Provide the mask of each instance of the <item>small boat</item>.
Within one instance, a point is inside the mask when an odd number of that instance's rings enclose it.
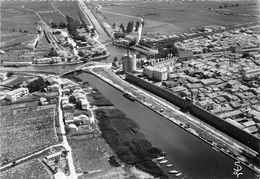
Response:
[[[132,101],[135,101],[137,99],[135,97],[128,93],[125,93],[122,95]]]
[[[218,152],[219,152],[219,149],[215,147],[212,147],[212,149],[213,149]]]
[[[172,167],[174,165],[172,164],[167,164],[166,167]]]
[[[168,172],[171,174],[176,174],[180,172],[176,170],[172,170]]]
[[[182,173],[178,173],[174,176],[178,176],[177,177],[182,175]]]
[[[162,160],[166,157],[157,157],[159,158],[155,158],[158,160]]]
[[[162,164],[167,163],[169,161],[167,160],[163,160],[158,163]]]

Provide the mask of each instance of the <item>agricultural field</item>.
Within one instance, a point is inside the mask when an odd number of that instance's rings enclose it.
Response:
[[[13,4],[2,3],[1,8],[1,20],[0,18],[1,25],[1,42],[0,46],[6,46],[19,43],[21,44],[25,44],[30,41],[34,39],[37,32],[36,30],[36,26],[35,24],[38,20],[37,16],[32,12],[26,10],[21,7],[17,6],[15,8]]]
[[[260,17],[249,16],[229,15],[225,15],[216,13],[216,11],[220,6],[224,6],[224,2],[210,1],[183,1],[161,2],[144,1],[140,2],[124,2],[124,3],[116,1],[106,2],[100,2],[100,1],[95,4],[101,4],[102,10],[112,12],[135,16],[144,18],[145,24],[144,28],[144,32],[150,32],[173,33],[178,33],[188,31],[192,27],[200,27],[206,25],[222,25],[226,26],[245,23],[252,22],[257,22]],[[259,1],[253,0],[257,5],[247,5],[248,1],[235,1],[235,3],[239,3],[239,6],[235,7],[228,7],[229,10],[233,12],[240,12],[241,9],[243,9],[242,13],[253,15],[260,15],[259,10]],[[123,19],[117,15],[102,13],[106,18],[108,23],[112,25],[113,23],[120,24]],[[128,21],[132,19],[126,20]]]
[[[108,156],[112,155],[112,152],[108,145],[106,144],[105,140],[99,137],[94,137],[96,138],[84,139],[73,139],[69,141],[70,146],[72,147],[73,153],[73,157],[76,169],[76,172],[80,172],[78,173],[84,172],[102,169],[108,169],[112,168],[109,163],[107,155]]]
[[[52,5],[51,1],[27,1],[23,2],[18,2],[22,4],[27,8],[29,8],[35,11],[40,13],[46,11],[55,11],[55,10]]]
[[[7,179],[16,179],[20,178],[31,179],[48,179],[52,178],[52,177],[40,162],[38,159],[32,159],[34,160],[30,160],[24,163],[11,168],[0,173],[0,178]]]
[[[41,16],[44,21],[48,24],[50,24],[50,22],[53,22],[58,23],[63,22],[67,23],[67,21],[65,17],[64,17],[59,13],[40,13]]]
[[[87,25],[91,25],[90,24],[88,20],[84,15],[80,9],[77,2],[75,1],[55,1],[54,4],[56,8],[60,10],[60,11],[66,15],[72,17],[75,21],[76,19],[80,21],[80,18],[82,18],[85,22]]]
[[[72,17],[74,19],[79,19],[78,9],[79,11],[80,9],[78,7],[78,3],[75,1],[55,1],[54,3],[55,7],[61,11],[63,13],[68,16]]]
[[[36,49],[32,50],[32,45],[37,34],[36,24],[39,20],[35,13],[29,9],[25,6],[29,2],[2,2],[1,7],[1,17],[0,21],[1,27],[1,37],[0,48],[6,52],[0,56],[2,61],[12,61],[27,62],[31,62],[33,58],[40,58],[49,52],[50,46],[46,41],[44,37],[40,40]]]
[[[0,120],[1,118],[0,127],[0,134],[1,138],[0,143],[1,148],[0,155],[0,163],[7,159],[9,161],[21,157],[38,150],[51,145],[57,143],[57,137],[54,128],[54,119],[57,114],[56,110],[54,106],[46,106],[42,109],[38,106],[32,105],[34,106],[28,106],[24,108],[14,109],[9,107],[9,111],[1,113]],[[1,106],[1,108],[8,108],[8,106]]]

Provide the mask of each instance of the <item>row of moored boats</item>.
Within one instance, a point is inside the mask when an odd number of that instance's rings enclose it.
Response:
[[[174,165],[172,164],[167,164],[165,163],[168,163],[168,159],[167,161],[163,155],[162,157],[159,157],[155,159],[159,162],[157,163],[162,164],[166,164],[167,165],[164,166],[168,167],[172,167]],[[171,174],[175,174],[175,176],[179,177],[180,175],[181,177],[182,173],[176,170],[170,170],[169,173]]]

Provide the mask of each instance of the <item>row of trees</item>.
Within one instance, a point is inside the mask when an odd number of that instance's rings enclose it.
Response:
[[[52,47],[49,53],[44,56],[47,57],[54,57],[58,56],[58,55],[57,51],[53,48]]]
[[[53,28],[58,28],[63,29],[67,27],[66,23],[65,22],[61,22],[57,23],[53,21],[50,23],[50,26]]]
[[[77,29],[82,27],[83,24],[83,26],[86,30],[87,32],[91,32],[93,37],[94,33],[94,28],[93,28],[89,30],[87,26],[83,20],[82,19],[82,23],[81,23],[77,20],[75,20],[71,17],[70,16],[66,16],[68,22],[67,27],[67,29],[69,33],[74,39],[74,40],[78,40],[85,41],[87,40],[85,36],[80,36],[78,33]]]
[[[230,7],[238,7],[239,6],[238,2],[237,4],[224,4],[224,6],[219,6],[220,9]]]
[[[22,33],[22,32],[25,33],[29,33],[29,31],[27,30],[22,31],[22,29],[20,29],[19,32]],[[15,32],[15,29],[12,29],[13,32]]]
[[[67,29],[69,33],[72,37],[76,37],[79,36],[78,31],[77,32],[78,25],[77,21],[75,21],[72,17],[68,16],[66,16],[68,24],[67,25]]]
[[[129,21],[126,28],[124,26],[122,22],[119,27],[120,29],[120,31],[121,29],[123,33],[130,33],[134,31],[137,32],[141,24],[141,23],[140,21],[136,21],[135,26],[133,21]],[[117,24],[113,23],[112,27],[115,29],[116,25]],[[144,25],[144,22],[142,22],[142,25]]]

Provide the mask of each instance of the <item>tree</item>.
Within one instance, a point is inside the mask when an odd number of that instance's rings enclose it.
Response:
[[[58,26],[53,20],[50,24],[52,28],[57,28]]]
[[[134,40],[129,43],[129,47],[136,45],[137,41],[136,37]]]
[[[14,75],[14,73],[12,72],[8,72],[6,76],[9,78],[10,77]]]
[[[59,28],[63,29],[67,27],[66,23],[62,22],[59,23]]]
[[[44,89],[46,85],[45,84],[44,79],[40,76],[35,80],[30,82],[27,86],[29,90],[30,93],[41,90],[43,87]]]
[[[78,36],[77,27],[77,22],[73,21],[75,20],[69,16],[66,16],[68,22],[67,27],[69,33],[72,37],[76,38]]]
[[[140,26],[140,21],[136,21],[135,30],[137,32]]]
[[[125,28],[122,22],[120,25],[120,29],[121,29],[124,34],[125,32]]]
[[[82,57],[84,56],[84,53],[81,51],[79,51],[78,54],[81,58]]]
[[[69,102],[72,103],[76,103],[76,100],[75,95],[74,97],[73,95],[69,97]]]
[[[51,48],[51,49],[48,55],[47,56],[47,57],[51,57],[58,56],[58,54],[54,48]]]
[[[145,24],[145,23],[143,20],[141,24],[142,24],[142,28]]]
[[[116,28],[116,24],[114,23],[113,22],[112,28],[115,29]]]
[[[132,32],[133,28],[133,21],[129,21],[127,25],[126,33],[128,33]]]
[[[16,29],[12,29],[13,33],[15,30]]]
[[[220,9],[222,9],[222,6],[219,6]]]
[[[118,58],[116,57],[114,57],[113,61],[117,62],[118,60]]]
[[[249,57],[249,53],[248,52],[244,52],[242,56],[242,58],[246,58]]]

